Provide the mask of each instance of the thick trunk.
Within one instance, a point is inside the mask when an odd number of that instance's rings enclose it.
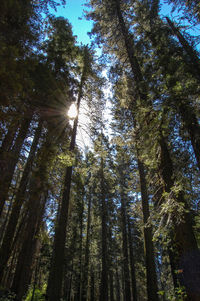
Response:
[[[149,210],[148,195],[145,175],[143,163],[138,159],[138,165],[140,181],[141,191],[142,205],[144,228],[144,239],[145,257],[146,261],[147,283],[147,287],[148,299],[149,301],[153,301],[158,300],[158,296],[157,294],[158,290],[157,279],[155,262],[154,249],[152,238],[153,238],[152,234],[152,230],[151,226],[147,225],[148,219],[150,215]]]
[[[11,290],[16,294],[16,301],[21,301],[26,294],[31,281],[32,274],[33,270],[33,265],[37,244],[38,236],[42,219],[44,213],[46,200],[46,196],[41,196],[36,200],[35,198],[31,199],[34,204],[31,209],[29,217],[27,221],[25,232],[24,240],[18,258],[15,274]],[[41,200],[41,205],[40,203]]]
[[[15,169],[17,163],[19,158],[20,153],[24,140],[26,137],[28,130],[32,118],[32,114],[29,118],[25,118],[22,123],[17,137],[14,145],[11,152],[8,154],[7,159],[7,165],[5,166],[4,167],[2,171],[2,175],[0,179],[0,191],[1,195],[0,208],[0,216],[1,216],[4,206],[5,203],[8,198],[8,193],[13,176]]]
[[[179,112],[181,116],[183,123],[186,129],[190,136],[191,142],[194,152],[199,170],[200,170],[200,126],[198,122],[197,118],[194,112],[194,109],[188,105],[183,103],[180,103],[178,107]]]
[[[174,212],[173,218],[174,234],[173,240],[175,244],[174,247],[175,251],[174,253],[176,257],[175,261],[179,264],[178,268],[180,272],[179,277],[180,282],[185,286],[187,295],[187,300],[196,301],[200,299],[200,290],[199,286],[200,280],[200,265],[196,263],[200,262],[200,253],[197,244],[192,225],[192,220],[185,200],[183,191],[179,191],[178,194],[173,196],[173,197],[177,204],[183,208],[183,212],[177,220],[177,213]],[[161,133],[160,144],[161,152],[160,169],[160,173],[164,183],[165,187],[165,191],[168,193],[172,193],[171,190],[174,185],[173,168],[173,164],[168,148],[167,144],[164,138]]]
[[[55,229],[55,234],[51,264],[48,282],[47,291],[48,300],[51,301],[59,300],[62,296],[63,271],[65,256],[65,251],[66,233],[68,217],[68,211],[70,198],[71,182],[73,166],[68,166],[66,170],[62,200],[57,222]],[[83,69],[79,91],[77,107],[77,111],[79,112],[80,104],[82,97],[83,90],[83,86],[85,81],[86,71],[86,61]],[[74,121],[74,123],[71,140],[70,147],[70,151],[74,151],[75,147],[77,129],[78,125],[78,114]]]
[[[132,297],[133,301],[137,301],[137,288],[136,283],[135,268],[135,264],[133,248],[133,243],[131,227],[130,219],[129,215],[127,215],[128,231],[129,250],[130,255],[130,259],[131,277],[132,295]]]
[[[12,209],[9,220],[3,240],[3,242],[0,251],[0,256],[1,260],[0,265],[0,282],[2,278],[4,270],[6,269],[7,263],[11,254],[12,248],[12,243],[16,229],[21,208],[24,202],[24,196],[26,189],[27,184],[28,182],[28,178],[32,168],[33,161],[37,147],[39,138],[40,138],[42,127],[42,123],[40,123],[36,131],[33,142],[31,148],[22,177],[17,193],[16,198],[12,207]]]
[[[35,172],[33,173],[30,184],[30,196],[27,202],[27,206],[26,225],[23,234],[22,241],[21,245],[22,245],[19,255],[12,288],[12,291],[17,295],[16,300],[21,301],[23,297],[26,293],[31,280],[32,272],[32,262],[33,264],[36,248],[37,238],[44,213],[48,192],[47,184],[48,182],[48,178],[49,160],[51,163],[51,157],[53,156],[55,149],[52,149],[53,145],[52,140],[50,133],[48,133],[46,139],[46,140],[41,148],[38,152],[37,157],[37,167]]]
[[[133,40],[127,28],[122,15],[120,5],[120,0],[116,0],[116,10],[118,18],[119,25],[121,29],[123,35],[125,46],[130,64],[132,72],[134,76],[138,95],[141,101],[143,101],[145,106],[147,105],[148,97],[147,99],[146,88],[144,82],[143,76],[137,58],[135,54]],[[145,250],[146,258],[147,280],[147,286],[148,300],[156,301],[158,298],[157,292],[158,290],[157,283],[157,279],[155,265],[154,251],[152,239],[152,232],[151,227],[144,227]],[[140,180],[142,201],[143,211],[144,225],[147,221],[149,216],[148,199],[144,170],[142,162],[138,159],[138,164]]]

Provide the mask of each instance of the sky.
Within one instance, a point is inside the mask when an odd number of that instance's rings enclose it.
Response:
[[[77,41],[79,44],[82,43],[86,45],[86,44],[90,44],[90,39],[87,33],[91,31],[92,27],[92,21],[89,21],[84,18],[84,15],[83,10],[88,8],[83,5],[88,1],[86,0],[67,0],[67,5],[63,8],[62,6],[58,7],[57,12],[53,11],[51,12],[54,14],[59,17],[60,16],[62,16],[68,19],[72,25],[73,32],[77,37]],[[170,11],[171,13],[171,6],[167,5],[164,0],[161,0],[161,9],[160,13],[163,17],[166,16],[171,16]],[[177,19],[175,18],[179,15],[178,14],[177,12],[173,13],[173,18]],[[191,33],[195,35],[195,32]]]
[[[68,19],[69,21],[72,25],[73,34],[77,36],[77,41],[79,45],[81,43],[85,45],[90,43],[90,39],[87,33],[91,31],[93,22],[85,19],[83,10],[88,10],[86,9],[88,8],[83,5],[88,1],[86,0],[67,0],[67,5],[63,8],[62,6],[58,7],[57,12],[53,11],[52,10],[52,14],[56,15],[57,17],[62,16]],[[82,146],[82,148],[89,144],[88,136],[87,135],[83,125],[87,122],[83,112],[81,116],[79,116],[79,126],[77,140],[79,140],[79,147]],[[162,17],[169,16],[170,18],[174,18],[176,19],[177,15],[177,12],[173,13],[173,17],[171,15],[171,8],[168,4],[164,4],[164,0],[161,0],[162,6],[161,4],[161,9],[160,13]],[[109,118],[109,113],[106,114],[106,118]],[[100,49],[99,52],[97,49],[97,53],[100,53]]]
[[[67,0],[67,4],[66,4],[65,8],[64,8],[60,6],[57,10],[57,12],[53,11],[53,15],[54,14],[59,17],[60,16],[67,18],[72,25],[73,34],[77,36],[77,42],[80,43],[86,44],[90,44],[90,39],[88,35],[87,36],[87,32],[91,31],[92,25],[92,21],[87,21],[83,16],[83,12],[84,8],[86,10],[87,8],[83,6],[86,2],[86,0]],[[79,19],[82,18],[82,20]]]

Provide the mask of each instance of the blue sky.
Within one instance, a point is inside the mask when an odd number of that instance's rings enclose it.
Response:
[[[91,31],[92,25],[92,21],[87,21],[83,16],[83,10],[87,8],[83,6],[85,2],[86,4],[86,0],[67,0],[67,3],[65,7],[66,8],[60,7],[57,10],[57,12],[52,12],[57,16],[62,16],[68,19],[71,24],[72,24],[73,34],[77,36],[77,40],[80,44],[81,42],[84,44],[89,44],[90,42],[89,35],[88,37],[87,32]],[[78,19],[82,17],[83,17],[82,20]]]
[[[57,12],[53,11],[52,13],[56,15],[57,16],[62,16],[68,19],[71,24],[72,24],[73,34],[77,36],[77,42],[80,43],[86,44],[90,44],[90,39],[86,32],[91,32],[92,26],[92,21],[88,21],[84,18],[83,14],[83,10],[88,8],[83,5],[88,1],[86,0],[66,0],[67,4],[66,4],[65,8],[61,7],[58,8]],[[169,16],[170,18],[171,7],[163,2],[165,2],[166,1],[162,0],[161,1],[162,5],[161,6],[161,12],[160,12],[163,17],[165,16]],[[199,34],[199,28],[197,33],[196,34],[195,30],[189,32],[194,35]],[[177,13],[176,11],[173,15],[176,20]],[[184,25],[188,25],[186,21]],[[82,20],[79,19],[82,18]]]

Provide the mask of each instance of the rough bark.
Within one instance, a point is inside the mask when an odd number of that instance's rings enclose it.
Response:
[[[157,279],[155,263],[154,248],[152,238],[153,238],[152,234],[152,230],[151,226],[147,225],[148,219],[150,215],[149,208],[148,198],[147,187],[144,169],[143,163],[141,162],[139,158],[138,159],[138,166],[140,181],[141,192],[142,204],[143,217],[144,227],[144,238],[145,258],[146,262],[147,282],[147,286],[148,300],[154,301],[159,299],[157,294],[158,290]]]
[[[129,250],[130,256],[130,261],[131,277],[132,295],[132,297],[133,301],[137,301],[137,288],[136,283],[135,268],[135,264],[133,248],[133,241],[131,227],[130,218],[128,214],[127,215],[128,233]]]
[[[200,296],[200,290],[199,286],[200,280],[200,253],[197,244],[192,225],[192,221],[188,206],[185,200],[183,191],[179,191],[177,195],[171,195],[177,203],[177,205],[182,206],[183,210],[182,215],[177,219],[177,214],[175,211],[172,218],[173,226],[173,231],[174,235],[173,240],[175,244],[174,247],[175,251],[173,255],[175,255],[175,262],[178,263],[178,268],[180,272],[179,277],[180,282],[185,286],[188,301],[195,301],[199,300]],[[175,183],[173,169],[173,163],[171,157],[165,138],[161,134],[160,141],[161,156],[160,161],[160,173],[163,180],[165,191],[168,193],[174,194],[171,190]]]
[[[108,254],[107,237],[108,233],[107,232],[107,214],[106,195],[104,181],[105,181],[104,176],[104,164],[102,156],[101,159],[101,201],[101,241],[102,251],[101,249],[102,257],[102,266],[101,275],[100,292],[99,301],[103,301],[108,300]]]
[[[15,169],[17,163],[19,158],[20,153],[24,140],[26,137],[30,124],[32,118],[32,114],[26,118],[25,117],[23,121],[21,124],[19,132],[14,145],[11,151],[8,155],[7,159],[7,161],[9,157],[9,163],[5,166],[3,166],[2,172],[2,176],[0,179],[0,191],[1,195],[0,208],[0,216],[1,216],[4,206],[5,203],[8,198],[8,193],[13,176]]]
[[[63,193],[62,198],[60,210],[57,221],[55,229],[55,234],[51,264],[48,282],[47,291],[48,300],[51,301],[60,300],[62,295],[63,271],[65,255],[66,230],[67,226],[68,216],[68,211],[70,198],[70,194],[72,173],[73,168],[74,167],[70,166],[66,168],[66,172],[65,176]],[[83,87],[86,77],[86,65],[85,63],[83,70],[80,85],[77,105],[77,109],[79,113],[81,98],[82,100]],[[74,151],[75,147],[76,136],[78,123],[78,114],[74,121],[73,129],[72,134],[70,146],[70,151]]]
[[[134,76],[137,92],[138,96],[143,103],[144,101],[144,105],[147,105],[148,100],[145,87],[144,82],[143,76],[137,58],[135,54],[134,45],[132,37],[129,32],[124,21],[120,6],[120,0],[115,0],[116,4],[116,11],[120,28],[124,39],[124,42],[132,72]],[[155,267],[154,251],[153,246],[151,229],[151,227],[144,228],[145,247],[146,257],[147,279],[147,287],[148,299],[154,301],[158,300],[158,296],[157,293],[158,289],[157,284],[157,279]],[[138,159],[138,164],[140,180],[142,201],[144,218],[144,225],[147,221],[149,216],[148,205],[148,197],[146,185],[146,181],[142,162]]]
[[[87,219],[87,229],[86,236],[85,253],[84,271],[83,278],[83,288],[82,297],[82,301],[86,301],[87,299],[88,283],[89,265],[89,260],[90,250],[89,246],[90,240],[90,236],[91,218],[91,191],[89,190],[88,208]]]
[[[8,224],[5,233],[2,244],[0,250],[0,256],[1,260],[0,265],[0,283],[3,276],[4,270],[6,269],[7,263],[11,254],[12,248],[12,244],[18,221],[21,208],[24,202],[24,196],[26,189],[28,181],[28,178],[32,168],[33,161],[41,133],[42,127],[42,121],[38,126],[37,130],[36,130],[34,138],[26,164],[23,173],[13,206],[11,212]]]
[[[124,284],[125,288],[124,295],[124,300],[126,301],[130,301],[131,299],[131,288],[130,284],[131,284],[130,278],[129,263],[128,250],[127,231],[127,223],[126,212],[125,197],[122,191],[121,196],[121,212],[122,230],[122,243],[123,257],[123,261],[124,279]]]

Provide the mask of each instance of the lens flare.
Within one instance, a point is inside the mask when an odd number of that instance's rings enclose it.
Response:
[[[78,113],[77,111],[77,107],[74,103],[72,104],[71,105],[69,109],[67,114],[70,119],[75,119],[76,118]]]

